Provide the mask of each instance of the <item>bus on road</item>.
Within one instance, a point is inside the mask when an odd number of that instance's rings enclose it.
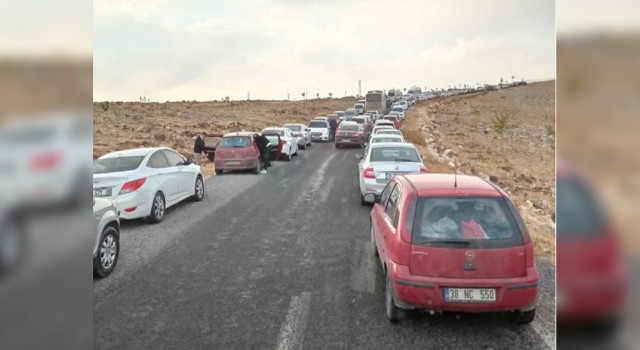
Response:
[[[381,90],[373,90],[367,92],[365,100],[365,112],[376,111],[381,114],[384,115],[386,111],[387,107],[387,101],[386,94]]]

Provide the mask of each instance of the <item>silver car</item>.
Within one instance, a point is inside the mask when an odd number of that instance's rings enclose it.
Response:
[[[418,151],[414,145],[409,143],[371,143],[364,155],[360,154],[355,156],[361,160],[359,164],[359,186],[362,205],[375,202],[386,185],[394,176],[413,173],[426,173],[427,170]]]
[[[304,124],[290,123],[292,124],[286,124],[282,127],[288,128],[297,139],[299,148],[306,150],[307,148],[312,146],[312,141],[310,129]]]
[[[120,221],[117,209],[113,201],[103,198],[94,198],[93,205],[94,233],[93,256],[93,265],[94,277],[103,278],[111,274],[115,268],[118,260],[120,248],[119,242],[120,230]]]

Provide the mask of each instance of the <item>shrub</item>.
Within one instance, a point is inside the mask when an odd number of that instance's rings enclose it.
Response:
[[[103,101],[105,102],[101,102],[100,105],[103,110],[104,112],[105,110],[105,112],[109,110],[110,104],[108,101]]]
[[[514,113],[507,111],[500,112],[494,112],[494,116],[491,121],[491,126],[494,131],[501,135],[503,135],[508,128],[509,128],[509,124],[512,117]]]

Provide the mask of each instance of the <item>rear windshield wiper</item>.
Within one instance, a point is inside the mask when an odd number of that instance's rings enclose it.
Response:
[[[396,157],[395,162],[416,162],[416,160],[403,158],[397,158]]]
[[[417,244],[434,244],[451,245],[455,245],[468,246],[472,243],[468,241],[458,240],[421,240],[423,241],[418,241]]]

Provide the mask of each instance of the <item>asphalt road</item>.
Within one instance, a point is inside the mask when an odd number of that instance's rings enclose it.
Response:
[[[369,208],[360,205],[357,187],[357,150],[334,149],[333,144],[316,144],[289,162],[279,162],[265,175],[230,173],[207,180],[205,201],[197,203],[184,203],[168,211],[164,222],[156,225],[136,221],[123,223],[121,237],[122,252],[117,270],[107,280],[94,280],[94,335],[96,349],[442,349],[545,349],[554,347],[554,322],[555,270],[543,261],[536,261],[542,277],[537,318],[532,325],[521,327],[510,325],[503,315],[487,314],[452,314],[434,315],[411,313],[401,324],[393,325],[385,319],[383,277],[376,259],[367,249],[369,237]]]

